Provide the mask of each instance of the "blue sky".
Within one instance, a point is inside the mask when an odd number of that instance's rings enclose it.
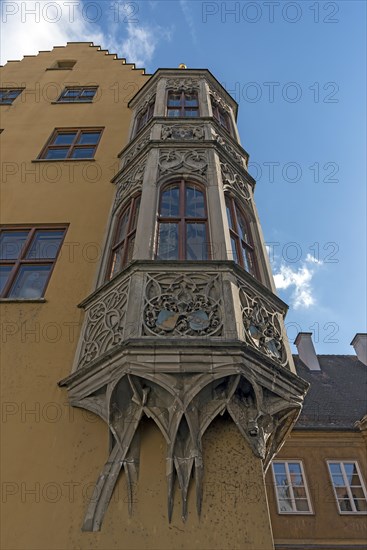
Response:
[[[2,3],[2,63],[74,40],[93,41],[151,72],[160,67],[176,67],[182,62],[191,68],[208,68],[239,103],[238,124],[243,147],[250,153],[250,171],[257,180],[255,198],[272,263],[279,295],[291,306],[285,323],[291,343],[299,330],[313,332],[317,353],[354,353],[349,344],[356,332],[366,332],[366,53],[366,5],[365,1],[311,2],[262,1],[250,2],[153,1],[136,2],[75,0],[71,1],[21,2],[8,0]]]

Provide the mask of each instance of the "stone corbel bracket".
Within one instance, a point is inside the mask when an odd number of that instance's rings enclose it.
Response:
[[[131,359],[132,350],[117,361],[110,360],[103,368],[81,369],[59,384],[68,388],[71,405],[86,409],[97,414],[106,422],[113,437],[112,449],[96,483],[94,493],[87,510],[83,525],[84,531],[99,531],[119,475],[123,467],[125,472],[129,498],[128,507],[132,514],[132,488],[138,479],[139,451],[139,425],[144,415],[151,418],[160,430],[166,442],[167,458],[166,464],[168,520],[171,521],[176,480],[182,494],[182,517],[185,522],[187,515],[187,496],[191,478],[195,479],[197,512],[200,516],[202,503],[204,470],[202,440],[207,429],[217,416],[227,412],[257,457],[263,460],[265,469],[282,444],[286,435],[290,431],[298,416],[307,385],[288,371],[270,372],[239,356],[235,362],[227,362],[227,351],[223,350],[214,362],[216,366],[209,369],[204,365],[193,365],[192,371],[175,362],[167,367],[160,352],[156,350],[154,368],[150,368],[148,363],[139,363]],[[152,350],[139,350],[140,356]]]

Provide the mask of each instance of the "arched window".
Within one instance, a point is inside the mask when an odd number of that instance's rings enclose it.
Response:
[[[159,206],[158,219],[157,259],[166,260],[208,260],[208,235],[206,199],[204,189],[198,184],[181,180],[164,187],[161,193]]]
[[[138,216],[140,204],[140,194],[132,199],[125,207],[120,214],[116,229],[111,253],[111,257],[107,277],[107,279],[110,279],[124,268],[132,259],[136,230]]]
[[[231,248],[234,261],[240,265],[254,277],[258,277],[255,256],[254,246],[249,224],[243,211],[238,206],[234,198],[227,195],[226,198],[226,209],[230,233],[231,243]]]

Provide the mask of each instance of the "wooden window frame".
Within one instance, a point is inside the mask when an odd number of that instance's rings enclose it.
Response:
[[[113,233],[113,238],[106,276],[106,280],[108,281],[112,279],[128,265],[128,258],[129,244],[131,240],[136,234],[139,214],[141,199],[141,193],[134,195],[119,211],[115,229]],[[129,209],[129,214],[126,233],[123,239],[119,241],[116,240],[119,234],[122,220],[125,214]],[[117,251],[122,249],[121,256],[121,263],[120,270],[114,274],[112,274],[114,256]],[[139,205],[138,215],[136,215],[137,205],[138,203]],[[135,225],[132,224],[135,220]]]
[[[0,259],[1,266],[13,266],[11,271],[8,276],[8,279],[0,295],[0,299],[17,300],[27,300],[27,298],[17,297],[7,297],[11,290],[20,270],[21,266],[26,265],[52,265],[45,283],[41,297],[34,299],[38,300],[43,298],[47,289],[48,285],[63,244],[68,227],[68,224],[48,224],[46,225],[21,225],[17,226],[11,225],[5,225],[0,227],[0,235],[4,232],[13,232],[28,231],[28,235],[25,242],[16,259]],[[38,230],[43,231],[65,231],[62,238],[57,252],[55,258],[50,259],[46,258],[32,259],[27,259],[26,256],[33,242],[33,238]]]
[[[20,96],[24,89],[25,88],[0,88],[0,92],[4,92],[8,93],[15,92],[19,92],[16,97],[12,98],[11,101],[3,101],[3,95],[0,99],[0,105],[12,105],[15,100]]]
[[[212,107],[213,116],[220,126],[226,130],[232,137],[233,133],[233,130],[232,126],[231,117],[229,113],[217,103],[213,100],[211,101]],[[223,117],[225,119],[225,123],[221,122]]]
[[[94,159],[96,151],[101,140],[104,128],[90,127],[77,128],[55,128],[37,159],[38,160],[55,161],[78,160],[80,161],[85,160],[90,160]],[[98,141],[94,144],[90,144],[78,145],[78,138],[84,133],[96,133],[99,132],[99,136]],[[63,144],[52,144],[58,134],[59,135],[72,133],[75,132],[75,136],[71,144],[61,145]],[[67,156],[62,158],[53,159],[45,158],[48,151],[54,149],[64,149],[68,150]],[[94,147],[94,152],[92,157],[70,157],[75,149],[89,149]]]
[[[274,489],[277,505],[278,514],[282,515],[286,514],[297,515],[312,515],[314,514],[306,477],[302,460],[294,459],[281,459],[272,461],[272,472],[274,485]],[[305,490],[306,498],[309,510],[297,510],[296,503],[297,499],[294,494],[294,488],[289,470],[289,464],[299,464],[303,482],[302,486]],[[289,499],[293,510],[280,510],[279,501],[282,500],[279,496],[277,483],[274,468],[274,464],[285,464],[285,470],[289,491]]]
[[[64,88],[64,89],[57,100],[56,103],[68,103],[66,104],[75,103],[92,103],[95,97],[96,93],[98,89],[98,86],[69,86]],[[79,99],[82,93],[87,90],[91,90],[95,91],[95,92],[94,96],[90,99],[86,100]],[[78,91],[79,95],[74,99],[70,100],[65,99],[65,94],[69,91]]]
[[[155,101],[155,97],[148,105],[145,109],[143,109],[137,114],[136,119],[134,134],[135,135],[139,133],[148,123],[153,117],[154,113]]]
[[[157,223],[157,238],[155,255],[158,260],[159,234],[160,223],[173,223],[178,225],[178,256],[177,260],[183,260],[188,261],[186,257],[186,226],[190,223],[198,223],[205,225],[207,241],[206,246],[207,260],[211,259],[210,241],[209,237],[208,210],[207,204],[206,189],[204,185],[190,179],[181,178],[170,182],[161,187],[159,197]],[[205,217],[189,217],[185,215],[186,203],[186,187],[191,184],[197,186],[203,194],[204,200]],[[175,217],[166,217],[160,215],[162,198],[163,193],[171,187],[178,186],[179,188],[179,216]],[[206,261],[204,260],[193,260],[196,261]]]
[[[259,271],[255,251],[254,240],[248,218],[243,208],[239,207],[237,199],[226,192],[225,197],[225,206],[227,210],[227,201],[228,201],[233,228],[231,228],[228,222],[230,237],[234,239],[237,253],[238,263],[245,271],[259,280],[260,280]],[[242,214],[249,238],[249,244],[240,237],[238,217],[237,214],[237,209]],[[253,272],[246,270],[246,264],[244,260],[244,255],[247,250],[251,256],[253,267]]]
[[[170,117],[169,112],[174,111],[180,110],[180,117],[185,118],[193,118],[197,119],[200,115],[199,96],[198,92],[195,89],[193,92],[189,92],[182,90],[176,91],[172,90],[168,90],[167,95],[166,107],[167,111],[167,117],[172,118],[180,118],[178,117]],[[197,103],[197,107],[189,106],[185,106],[185,95],[191,95],[196,96]],[[169,104],[170,95],[180,95],[180,106],[171,107]],[[186,108],[197,112],[197,116],[192,117],[185,114]]]
[[[327,467],[329,474],[330,480],[334,495],[338,511],[340,515],[367,515],[367,510],[364,511],[356,510],[355,499],[352,492],[352,489],[346,474],[344,465],[347,463],[352,463],[355,465],[360,483],[361,488],[367,505],[367,492],[366,488],[359,466],[358,461],[354,459],[349,460],[348,459],[344,459],[340,460],[327,460]],[[336,464],[340,465],[343,479],[345,485],[347,497],[352,510],[341,510],[338,496],[336,491],[336,487],[334,484],[330,467],[331,464]]]

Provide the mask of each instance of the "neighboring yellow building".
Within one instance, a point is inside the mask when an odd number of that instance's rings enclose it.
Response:
[[[295,498],[301,475],[309,479],[310,455],[317,471],[314,481],[325,479],[323,460],[342,461],[343,475],[348,475],[344,461],[358,461],[361,497],[358,506],[366,506],[362,471],[366,465],[361,433],[343,425],[341,433],[328,429],[320,451],[318,425],[304,430],[302,414],[297,429],[277,456],[278,500],[285,509],[277,512],[272,479],[263,475],[296,422],[308,385],[316,382],[290,353],[283,322],[287,307],[276,295],[253,195],[255,183],[247,171],[248,155],[240,144],[236,123],[237,104],[208,70],[159,69],[153,76],[88,43],[71,43],[3,66],[0,94],[1,136],[1,229],[2,519],[2,547],[6,549],[187,549],[269,550],[275,548],[363,548],[363,510],[355,510],[354,493],[347,489],[356,527],[352,534],[340,527],[335,537],[328,530],[335,520],[335,510],[319,508],[313,486],[306,497]],[[287,514],[301,499],[307,516]],[[341,447],[352,439],[358,443],[352,457]],[[365,367],[359,363],[353,371],[358,381]],[[329,455],[328,441],[339,449]],[[303,461],[303,466],[288,466],[289,461]]]

